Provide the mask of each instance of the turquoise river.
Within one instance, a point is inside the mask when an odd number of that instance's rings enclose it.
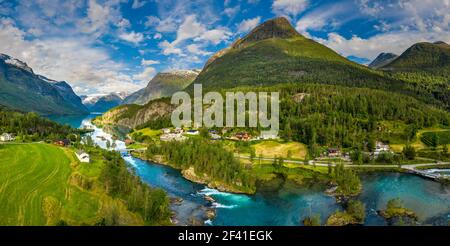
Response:
[[[304,217],[315,214],[320,214],[323,223],[328,216],[341,207],[334,198],[325,194],[322,189],[310,188],[302,188],[291,184],[287,184],[277,191],[265,192],[258,192],[254,195],[240,195],[222,192],[188,181],[181,176],[180,172],[171,168],[131,157],[128,153],[122,152],[123,157],[129,165],[143,181],[147,182],[150,186],[164,189],[171,198],[182,198],[181,204],[172,204],[171,208],[176,212],[176,220],[182,225],[190,223],[193,218],[204,221],[208,225],[301,225]],[[374,173],[361,176],[364,189],[358,199],[366,204],[366,216],[365,225],[386,225],[385,220],[377,215],[376,211],[384,208],[388,200],[395,198],[401,198],[404,202],[405,206],[415,211],[419,217],[421,224],[438,225],[448,225],[450,221],[450,187],[436,182],[413,175],[396,173]],[[53,120],[76,127],[89,124],[94,115],[82,117],[49,117]],[[112,136],[96,127],[92,137],[100,146],[105,147],[105,143],[100,141],[96,136],[103,136],[107,139]],[[206,209],[215,208],[217,215],[213,220],[208,220],[205,216]],[[124,143],[118,140],[116,149],[124,149]],[[205,195],[211,197],[216,201],[211,203],[205,199]]]

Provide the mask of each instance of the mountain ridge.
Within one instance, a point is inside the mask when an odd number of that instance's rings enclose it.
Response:
[[[155,77],[151,79],[146,87],[130,95],[124,99],[123,104],[138,104],[143,105],[149,102],[149,101],[169,96],[176,92],[184,89],[191,84],[194,79],[198,76],[199,72],[198,70],[173,70],[175,71],[159,72]]]
[[[24,62],[5,54],[0,54],[0,103],[12,109],[26,112],[33,111],[43,115],[50,115],[54,114],[67,115],[72,115],[87,114],[88,110],[82,103],[80,98],[75,94],[72,88],[67,82],[61,81],[57,81],[49,79],[44,76],[35,74],[31,68]]]

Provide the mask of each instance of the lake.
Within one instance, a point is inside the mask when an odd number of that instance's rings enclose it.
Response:
[[[210,225],[284,225],[291,226],[300,225],[303,218],[311,215],[320,214],[323,223],[336,209],[341,209],[340,205],[336,204],[335,199],[325,194],[322,189],[313,188],[307,189],[291,184],[287,184],[276,192],[258,192],[254,195],[240,195],[217,191],[189,181],[183,178],[178,170],[165,166],[145,161],[132,157],[126,153],[122,153],[125,160],[138,176],[151,186],[163,189],[172,197],[182,198],[183,202],[179,205],[172,204],[171,207],[177,214],[176,218],[180,224],[188,224],[193,218],[203,220]],[[385,220],[377,215],[376,211],[384,208],[388,200],[395,198],[399,198],[403,200],[406,207],[410,208],[416,212],[421,222],[436,225],[448,225],[450,220],[450,187],[431,180],[408,174],[392,173],[372,173],[361,176],[363,190],[358,199],[366,204],[366,218],[365,225],[386,225]],[[82,117],[49,117],[53,120],[76,127],[89,124],[91,119],[99,115],[90,115]],[[103,136],[107,139],[111,139],[111,135],[96,127],[92,137],[103,149],[107,144],[95,136]],[[206,220],[204,215],[206,210],[211,207],[216,208],[217,215],[213,221]],[[116,141],[117,149],[124,149],[125,144],[121,141]],[[215,202],[211,203],[204,199],[206,195],[214,198]]]

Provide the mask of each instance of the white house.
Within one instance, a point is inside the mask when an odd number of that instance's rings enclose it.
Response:
[[[85,152],[80,150],[76,152],[76,155],[80,162],[84,163],[88,163],[90,162],[90,158],[89,154],[88,154]]]
[[[14,139],[13,135],[8,133],[2,133],[4,134],[0,135],[0,141],[5,142],[13,141]]]
[[[385,144],[381,142],[376,142],[376,147],[374,153],[375,156],[377,156],[381,153],[386,152],[391,152],[389,145]]]
[[[167,128],[163,128],[162,130],[163,134],[167,134],[171,133],[171,129]]]
[[[187,133],[185,134],[190,135],[199,135],[199,131],[197,130],[189,130],[185,132]]]

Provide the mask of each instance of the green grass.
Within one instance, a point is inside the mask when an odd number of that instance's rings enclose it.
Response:
[[[62,220],[71,225],[92,225],[109,214],[113,206],[116,210],[116,214],[124,224],[133,225],[138,225],[143,223],[140,217],[128,211],[121,201],[108,196],[98,183],[95,183],[101,171],[103,163],[95,152],[91,155],[92,163],[78,163],[73,151],[46,144],[5,144],[0,146],[0,225],[54,225]],[[91,187],[87,187],[86,183],[92,183]]]
[[[52,146],[39,144],[29,144],[25,145],[4,145],[0,152],[0,224],[5,225],[45,225],[50,218],[50,210],[58,210],[66,201],[67,181],[71,171],[70,160],[61,149]],[[46,215],[45,210],[49,210]]]
[[[253,145],[257,157],[261,156],[270,158],[279,157],[288,158],[288,153],[290,150],[291,154],[290,159],[304,159],[307,153],[307,149],[305,145],[301,143],[295,142],[290,142],[268,141],[263,141],[259,143],[254,145]]]
[[[450,131],[429,131],[431,132],[426,132],[422,133],[421,140],[422,142],[428,146],[433,146],[433,142],[435,142],[437,137],[437,145],[448,144],[450,144]]]

